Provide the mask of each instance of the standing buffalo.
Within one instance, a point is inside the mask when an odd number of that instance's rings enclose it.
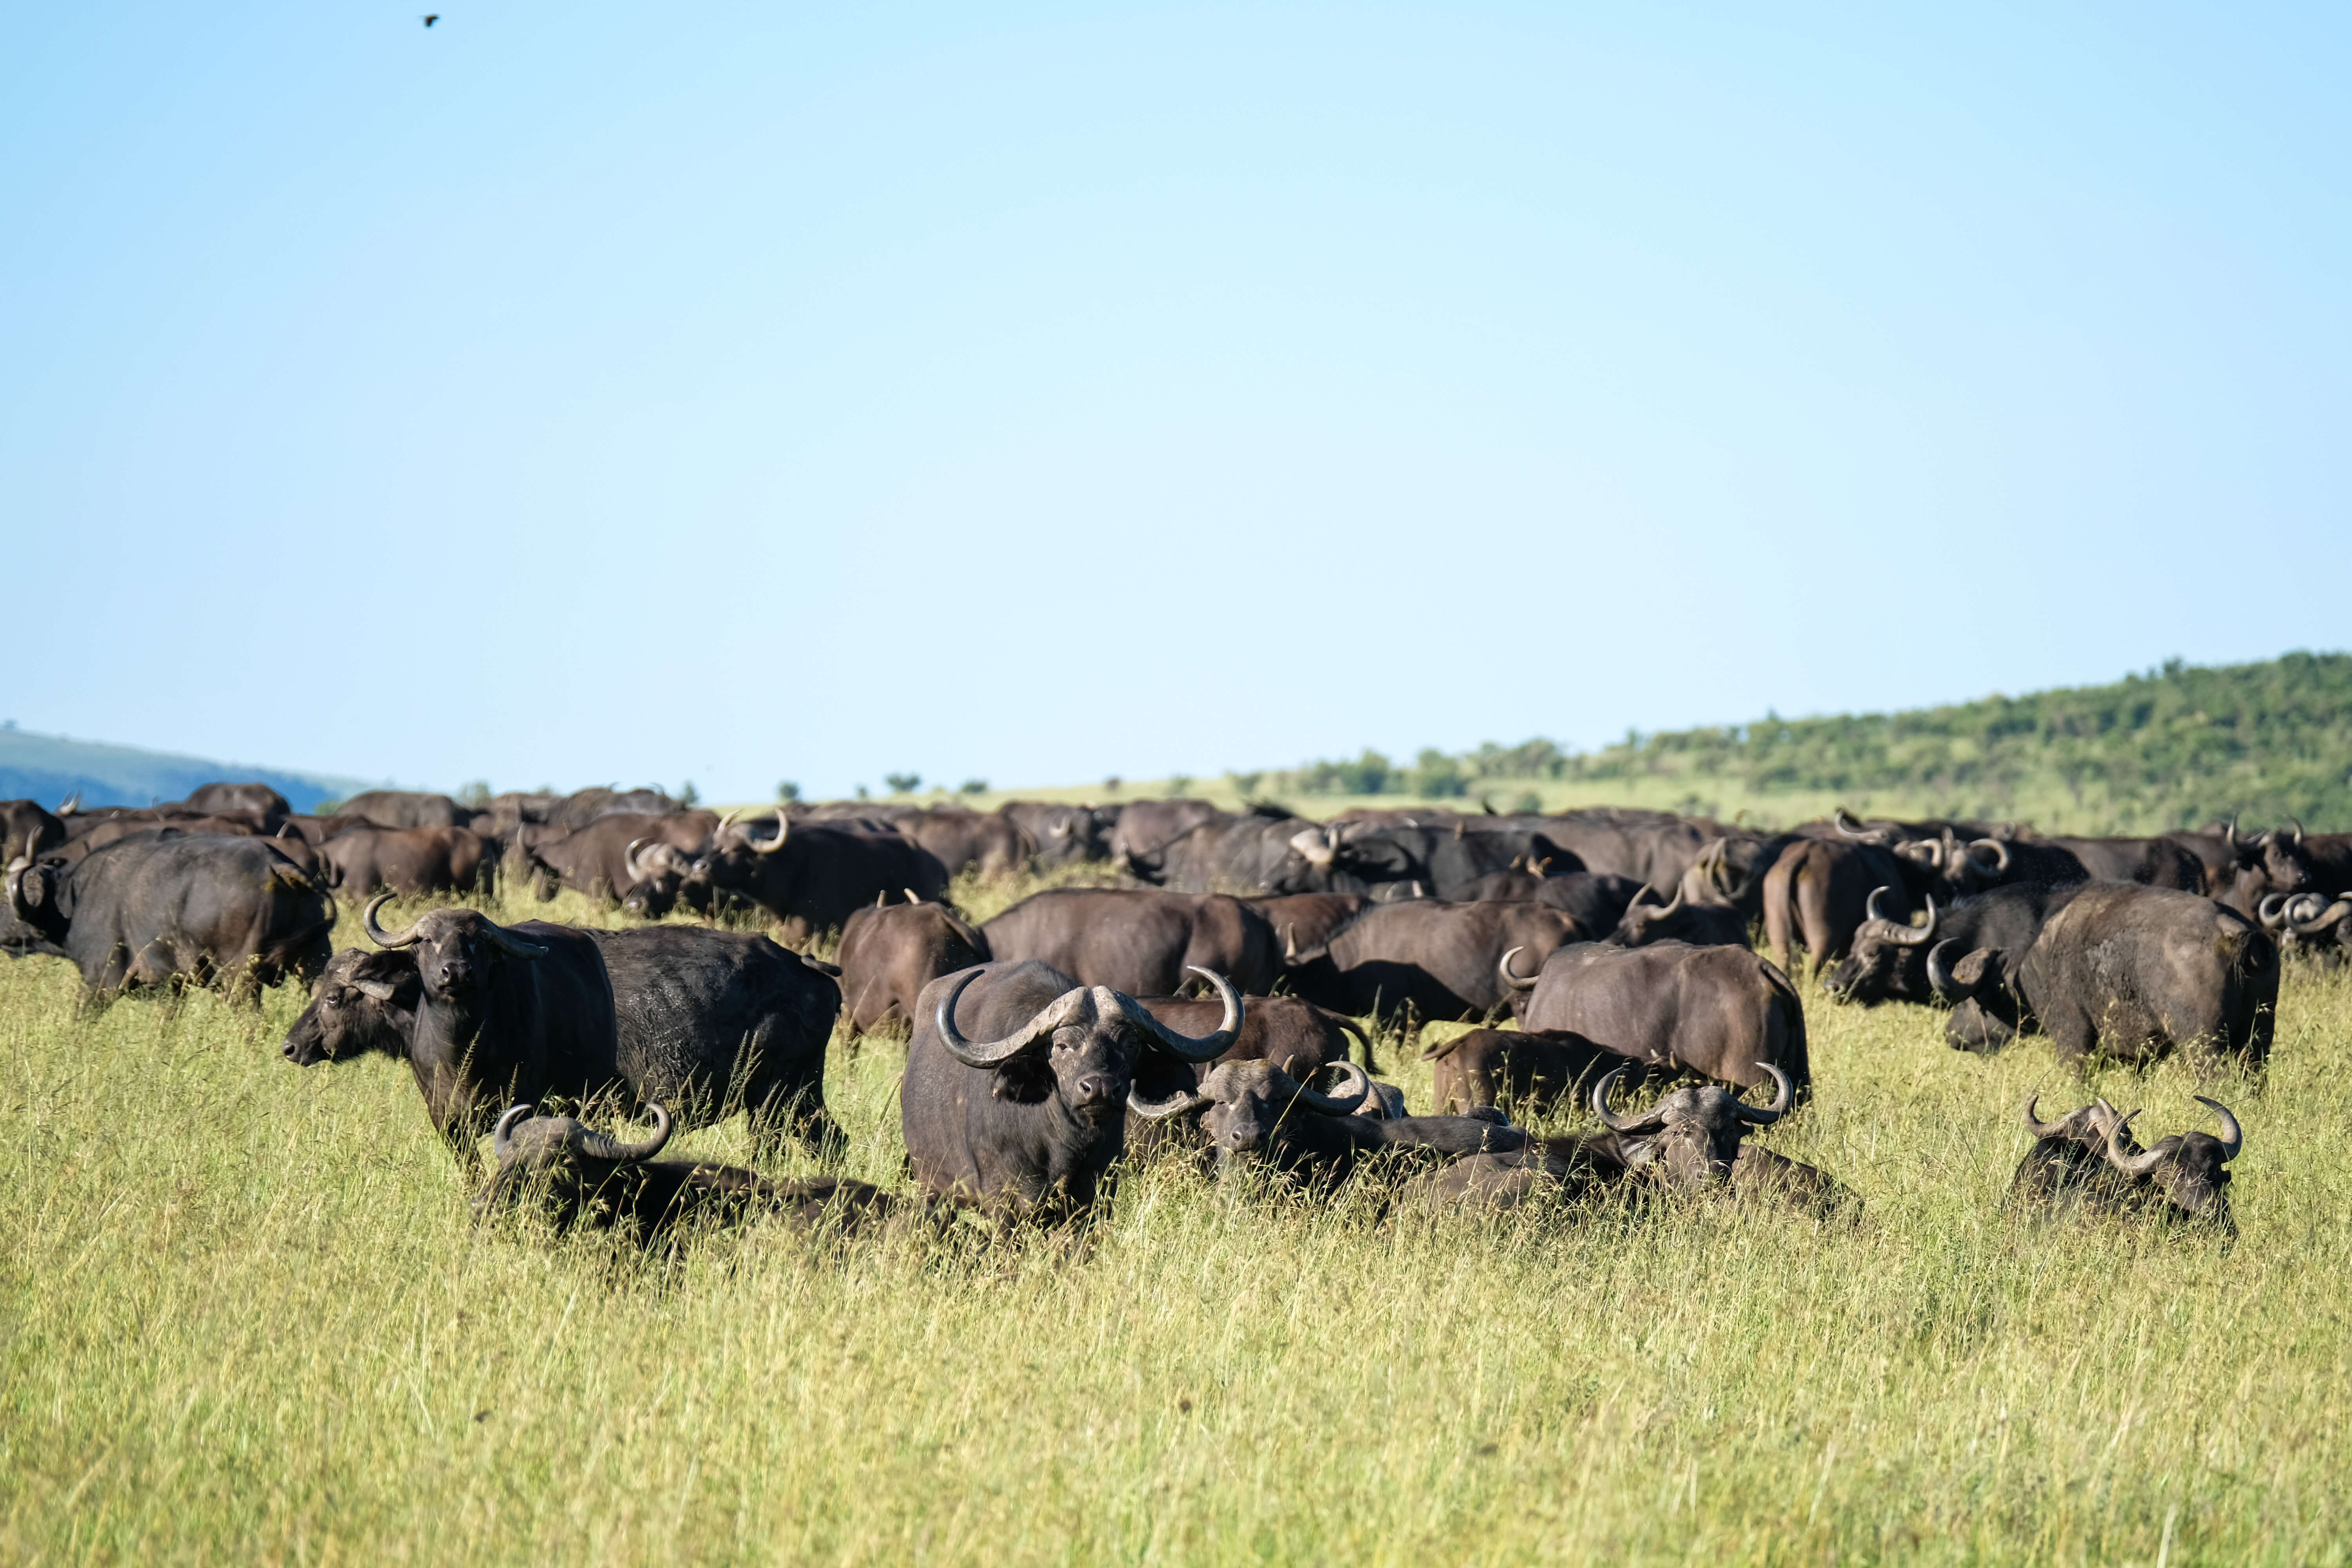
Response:
[[[356,819],[385,829],[469,827],[477,813],[443,795],[428,792],[374,790],[359,793],[338,805],[335,815]]]
[[[1849,953],[1827,976],[1825,986],[1837,1000],[1867,1004],[1895,999],[1917,1003],[1960,1001],[1962,994],[1950,972],[1960,957],[1984,947],[2022,953],[2036,937],[2050,912],[2063,906],[2084,885],[2058,888],[2032,884],[2007,884],[1938,910],[1930,897],[1926,922],[1918,927],[1887,918],[1879,907],[1884,889],[1874,891]]]
[[[908,814],[897,824],[898,830],[937,858],[950,878],[971,868],[984,878],[1008,878],[1024,870],[1037,853],[1038,841],[1012,818],[1000,814],[984,814],[961,808],[940,808]]]
[[[1512,978],[1512,984],[1528,988],[1519,1022],[1525,1030],[1574,1034],[1620,1056],[1671,1072],[1684,1070],[1737,1087],[1756,1087],[1775,1068],[1787,1072],[1801,1095],[1811,1082],[1805,1019],[1795,989],[1779,968],[1746,949],[1667,942],[1637,949],[1583,943],[1554,952],[1533,983]]]
[[[1236,899],[1222,895],[1144,890],[1061,889],[1041,892],[1023,900],[981,928],[990,954],[1001,961],[1037,960],[1088,986],[1105,986],[1130,996],[1177,993],[1190,969],[1223,973],[1247,994],[1265,994],[1280,972],[1276,938],[1264,917]]]
[[[992,956],[987,938],[943,904],[926,902],[893,905],[877,904],[853,913],[845,926],[838,954],[845,1003],[851,1030],[867,1034],[887,1022],[913,1023],[918,994],[934,979],[988,961]]]
[[[1412,1030],[1429,1021],[1480,1021],[1504,1009],[1512,996],[1501,967],[1517,952],[1532,971],[1555,950],[1581,937],[1573,921],[1557,910],[1535,903],[1477,902],[1465,904],[1417,900],[1374,906],[1318,949],[1286,954],[1292,988],[1307,999],[1351,1016],[1412,1015]]]
[[[1790,843],[1766,876],[1763,895],[1765,930],[1773,962],[1787,971],[1794,942],[1802,940],[1810,973],[1816,973],[1843,955],[1867,916],[1866,908],[1874,889],[1889,888],[1898,890],[1897,908],[1906,915],[1911,906],[1906,871],[1916,868],[1886,846],[1854,841],[1807,837]]]
[[[141,833],[104,845],[70,865],[20,855],[7,865],[5,889],[10,916],[35,934],[41,948],[71,958],[89,992],[100,994],[176,980],[220,981],[240,994],[279,983],[289,973],[303,979],[320,972],[329,958],[335,905],[328,890],[266,838],[184,834],[166,829]]]
[[[959,1202],[987,1205],[1009,1215],[1057,1221],[1087,1214],[1123,1147],[1126,1112],[1139,1061],[1155,1048],[1186,1064],[1212,1059],[1231,1048],[1244,1025],[1244,1004],[1222,975],[1206,975],[1223,1003],[1220,1027],[1206,1037],[1187,1037],[1161,1024],[1131,997],[1104,986],[1087,987],[1042,962],[992,963],[934,981],[921,994],[900,1091],[903,1137],[912,1174],[927,1190]]]
[[[895,832],[873,833],[831,824],[793,825],[781,814],[765,825],[772,830],[766,837],[754,837],[751,825],[721,818],[707,849],[693,863],[688,886],[739,895],[766,909],[780,921],[787,944],[803,945],[823,932],[839,929],[857,910],[877,901],[895,902],[905,897],[935,901],[943,896],[949,877],[937,858]]]
[[[664,815],[611,812],[567,833],[551,828],[528,831],[519,839],[531,869],[535,893],[543,901],[552,898],[559,884],[603,902],[622,902],[635,887],[667,876],[673,899],[676,887],[719,827],[720,817],[709,812],[692,811]]]
[[[1365,895],[1347,893],[1312,893],[1248,899],[1242,901],[1263,915],[1285,951],[1304,951],[1323,945],[1330,937],[1370,908],[1372,901]]]
[[[341,834],[321,845],[317,854],[327,864],[330,883],[351,898],[365,898],[386,887],[407,898],[432,892],[470,892],[483,888],[492,866],[483,839],[465,827],[396,828],[363,827]]]
[[[1089,806],[1009,800],[998,811],[1014,823],[1035,847],[1033,852],[1037,868],[1045,869],[1107,859],[1109,854],[1102,816]]]
[[[236,784],[216,782],[198,786],[180,804],[192,815],[211,815],[227,812],[247,812],[268,819],[282,818],[291,813],[290,804],[273,787],[258,782]]]

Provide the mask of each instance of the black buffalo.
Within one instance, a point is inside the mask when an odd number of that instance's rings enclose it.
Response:
[[[407,898],[428,893],[486,890],[494,865],[484,839],[466,827],[383,828],[365,827],[338,835],[320,847],[316,853],[327,868],[330,883],[350,898],[365,898],[386,887]]]
[[[933,981],[921,994],[899,1094],[908,1168],[923,1188],[955,1202],[992,1207],[1002,1215],[1060,1222],[1089,1213],[1123,1148],[1126,1113],[1139,1062],[1155,1050],[1185,1063],[1213,1059],[1232,1047],[1244,1023],[1244,1004],[1223,976],[1207,975],[1223,1003],[1219,1029],[1202,1038],[1186,1037],[1162,1025],[1131,997],[1105,987],[1087,987],[1044,963],[991,963]]]
[[[981,927],[989,954],[1001,961],[1038,960],[1089,986],[1105,986],[1130,996],[1170,994],[1181,989],[1187,971],[1203,970],[1223,974],[1247,994],[1265,994],[1281,971],[1277,940],[1264,915],[1235,899],[1223,895],[1120,889],[1060,889],[1032,895]]]
[[[2151,1149],[2141,1150],[2128,1128],[2137,1112],[2120,1114],[2102,1098],[2052,1123],[2040,1121],[2032,1097],[2025,1104],[2022,1118],[2037,1141],[2018,1165],[2011,1188],[2011,1202],[2031,1206],[2103,1215],[2152,1214],[2234,1229],[2228,1194],[2231,1176],[2226,1167],[2242,1149],[2242,1131],[2232,1112],[2217,1101],[2197,1095],[2223,1122],[2220,1138],[2200,1131],[2162,1139]]]
[[[1828,975],[1824,985],[1839,1000],[1869,1005],[1889,1000],[1956,1003],[1966,994],[1951,975],[1952,967],[1967,954],[1985,947],[2023,954],[2051,912],[2069,900],[2082,885],[2056,888],[2032,884],[2008,884],[1938,909],[1930,898],[1925,924],[1917,926],[1887,918],[1879,906],[1882,890],[1874,894],[1848,955]]]
[[[926,901],[908,904],[876,905],[854,913],[845,926],[838,953],[842,986],[850,1028],[862,1035],[889,1023],[913,1024],[916,998],[933,979],[986,962],[992,956],[987,938],[946,905]]]
[[[943,897],[949,876],[937,858],[896,832],[872,832],[833,824],[793,825],[781,815],[763,825],[770,832],[755,836],[753,826],[722,818],[707,849],[694,861],[688,885],[738,895],[768,910],[781,923],[787,944],[801,946],[824,932],[840,929],[855,912],[877,902],[913,898],[934,901]]]
[[[1555,951],[1528,986],[1519,1020],[1523,1029],[1576,1035],[1618,1055],[1669,1073],[1685,1070],[1735,1087],[1757,1087],[1773,1068],[1787,1072],[1801,1096],[1811,1084],[1806,1026],[1801,1002],[1787,976],[1768,961],[1743,948],[1665,942],[1635,948],[1581,943]]]
[[[1537,1112],[1578,1097],[1588,1085],[1629,1059],[1573,1033],[1475,1028],[1425,1049],[1422,1056],[1433,1065],[1434,1110],[1440,1114],[1456,1114],[1499,1106],[1506,1100]]]
[[[1318,948],[1286,953],[1287,977],[1295,993],[1341,1014],[1384,1018],[1409,1012],[1414,1027],[1430,1021],[1480,1021],[1506,1008],[1514,994],[1502,968],[1517,953],[1524,973],[1533,973],[1556,949],[1582,937],[1570,917],[1539,903],[1415,901],[1375,905]]]

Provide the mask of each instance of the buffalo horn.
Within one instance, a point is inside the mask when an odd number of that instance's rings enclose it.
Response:
[[[505,928],[485,919],[485,939],[509,955],[525,959],[536,959],[545,957],[550,950],[544,945],[530,942],[516,936]]]
[[[1354,1115],[1360,1113],[1372,1096],[1372,1080],[1364,1069],[1351,1061],[1329,1063],[1329,1070],[1339,1078],[1342,1086],[1328,1094],[1301,1084],[1296,1097],[1297,1102],[1320,1113],[1331,1115]]]
[[[2007,845],[2000,839],[1988,837],[1971,841],[1968,852],[1969,859],[1983,870],[1984,863],[1979,858],[1979,851],[1990,849],[1994,861],[1986,874],[1995,878],[2005,876],[2009,871],[2011,861],[2011,854]]]
[[[2338,898],[2314,918],[2294,927],[2294,933],[2300,936],[2313,936],[2320,934],[2332,925],[2352,914],[2352,898]]]
[[[63,800],[55,815],[62,817],[79,814],[80,809],[82,792],[75,791]]]
[[[1685,902],[1685,889],[1678,884],[1674,899],[1664,904],[1653,907],[1644,907],[1639,904],[1639,894],[1633,905],[1629,906],[1627,919],[1637,920],[1643,925],[1668,918],[1679,910]]]
[[[982,972],[977,967],[964,973],[942,997],[935,1012],[935,1025],[943,1047],[961,1062],[974,1068],[992,1068],[1009,1060],[1050,1036],[1052,1030],[1065,1021],[1087,994],[1084,988],[1075,989],[1054,1000],[1014,1032],[996,1041],[973,1042],[960,1034],[953,1022],[953,1009],[962,992]]]
[[[2223,825],[2223,837],[2226,844],[2233,852],[2242,847],[2237,828],[2237,820],[2234,816]]]
[[[630,1163],[650,1159],[663,1149],[671,1135],[672,1124],[669,1113],[660,1104],[651,1104],[646,1108],[654,1118],[655,1127],[650,1138],[639,1143],[623,1143],[604,1133],[583,1128],[572,1133],[566,1142],[570,1148],[591,1158]]]
[[[1193,1089],[1181,1090],[1161,1100],[1147,1100],[1131,1089],[1127,1101],[1129,1113],[1150,1121],[1159,1121],[1206,1107],[1214,1102],[1211,1098]]]
[[[1916,947],[1931,942],[1937,926],[1938,913],[1932,895],[1927,895],[1927,913],[1926,925],[1917,928],[1889,922],[1884,939],[1895,946]]]
[[[1955,994],[1958,988],[1946,956],[1947,950],[1958,945],[1958,939],[1948,938],[1931,946],[1927,960],[1927,972],[1932,993],[1939,998],[1948,999]]]
[[[2304,834],[2304,828],[2298,817],[2290,817],[2290,821],[2293,825],[2293,834],[2291,842],[2299,848],[2303,843]]]
[[[2037,1138],[2047,1138],[2061,1135],[2067,1131],[2066,1121],[2044,1122],[2038,1118],[2038,1094],[2030,1095],[2022,1109],[2023,1119],[2026,1126]]]
[[[1833,821],[1838,832],[1847,837],[1861,840],[1869,840],[1876,836],[1844,806],[1838,806],[1833,813]]]
[[[920,905],[924,900],[912,888],[901,888],[909,905]]]
[[[511,1143],[513,1130],[518,1123],[532,1116],[535,1109],[530,1104],[519,1103],[508,1109],[500,1117],[495,1126],[493,1133],[494,1155],[501,1163],[507,1159]]]
[[[1048,830],[1049,837],[1058,838],[1068,837],[1072,831],[1072,826],[1066,818],[1055,822]]]
[[[625,874],[633,884],[645,879],[637,866],[636,856],[639,847],[649,841],[646,837],[641,837],[631,840],[625,850],[624,868]]]
[[[1769,1073],[1778,1086],[1775,1099],[1769,1106],[1759,1108],[1735,1101],[1735,1110],[1742,1120],[1756,1125],[1769,1125],[1787,1113],[1793,1103],[1793,1085],[1788,1075],[1776,1065],[1764,1062],[1751,1064]]]
[[[789,831],[789,821],[783,813],[778,812],[776,818],[777,833],[772,840],[761,842],[750,842],[749,846],[756,855],[770,855],[775,853],[784,846]]]
[[[1129,1016],[1150,1030],[1167,1051],[1188,1062],[1202,1062],[1215,1058],[1231,1049],[1241,1030],[1245,1014],[1242,999],[1224,976],[1198,965],[1186,965],[1189,972],[1202,975],[1216,990],[1224,1006],[1218,1029],[1207,1036],[1195,1038],[1173,1032],[1130,998],[1119,997]]]
[[[1591,1097],[1591,1104],[1596,1115],[1612,1130],[1621,1133],[1631,1134],[1658,1131],[1664,1125],[1662,1109],[1664,1102],[1639,1116],[1622,1117],[1612,1112],[1607,1106],[1607,1093],[1619,1078],[1628,1071],[1633,1064],[1629,1063],[1611,1070],[1594,1084]]]
[[[2242,1131],[2233,1113],[2225,1106],[2215,1100],[2200,1095],[2192,1097],[2215,1112],[2224,1126],[2220,1139],[2224,1163],[2235,1158],[2242,1147]]]
[[[1514,947],[1504,953],[1498,963],[1498,974],[1507,987],[1516,991],[1526,991],[1533,989],[1540,977],[1523,978],[1514,973],[1511,964],[1512,958],[1525,948],[1521,945]]]
[[[377,921],[378,910],[395,895],[389,889],[376,894],[362,910],[362,926],[367,935],[382,948],[397,949],[414,946],[420,939],[421,934],[417,924],[396,935],[386,931]]]
[[[2286,894],[2269,893],[2258,900],[2256,913],[2260,923],[2265,930],[2277,931],[2283,922],[2283,907],[2286,900]]]
[[[2119,1142],[2126,1135],[2129,1122],[2141,1112],[2137,1110],[2115,1120],[2109,1125],[2105,1149],[2109,1163],[2117,1170],[2136,1177],[2148,1174],[2167,1158],[2169,1151],[2159,1148],[2136,1155],[2122,1153]]]
[[[1311,827],[1296,833],[1288,841],[1290,847],[1310,864],[1319,868],[1327,868],[1332,862],[1334,850],[1322,835]]]

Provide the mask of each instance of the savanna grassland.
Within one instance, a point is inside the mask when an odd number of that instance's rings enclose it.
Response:
[[[1864,1198],[1858,1220],[1832,1226],[1714,1201],[1488,1221],[1379,1213],[1363,1191],[1317,1203],[1256,1200],[1171,1167],[1134,1173],[1091,1245],[897,1236],[817,1247],[774,1225],[702,1237],[645,1262],[600,1241],[468,1221],[469,1187],[429,1129],[404,1064],[380,1058],[297,1070],[277,1048],[303,996],[137,995],[89,1011],[62,960],[0,964],[0,1562],[28,1563],[2341,1563],[2352,1556],[2352,1169],[2342,1156],[2352,980],[2291,973],[2268,1079],[2202,1085],[2242,1115],[2237,1241],[2115,1225],[2040,1226],[2002,1207],[2029,1090],[2052,1112],[2099,1092],[2147,1111],[2143,1138],[2205,1122],[2181,1065],[2074,1081],[2035,1040],[1989,1061],[1947,1050],[1930,1010],[1838,1008],[1808,993],[1818,1100],[1764,1141],[1832,1171]],[[898,1184],[898,1041],[835,1042],[828,1094],[853,1139],[850,1173]],[[688,1152],[746,1161],[740,1122],[681,1138]],[[1428,1070],[1390,1047],[1383,1062],[1425,1108]],[[490,906],[508,921],[551,912],[520,900]],[[604,920],[567,894],[551,918]],[[983,915],[1020,889],[973,890]]]

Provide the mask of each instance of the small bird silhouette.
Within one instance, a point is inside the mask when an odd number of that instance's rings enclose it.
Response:
[[[439,14],[426,14],[422,18],[424,26],[428,28],[432,27],[439,19]]]

